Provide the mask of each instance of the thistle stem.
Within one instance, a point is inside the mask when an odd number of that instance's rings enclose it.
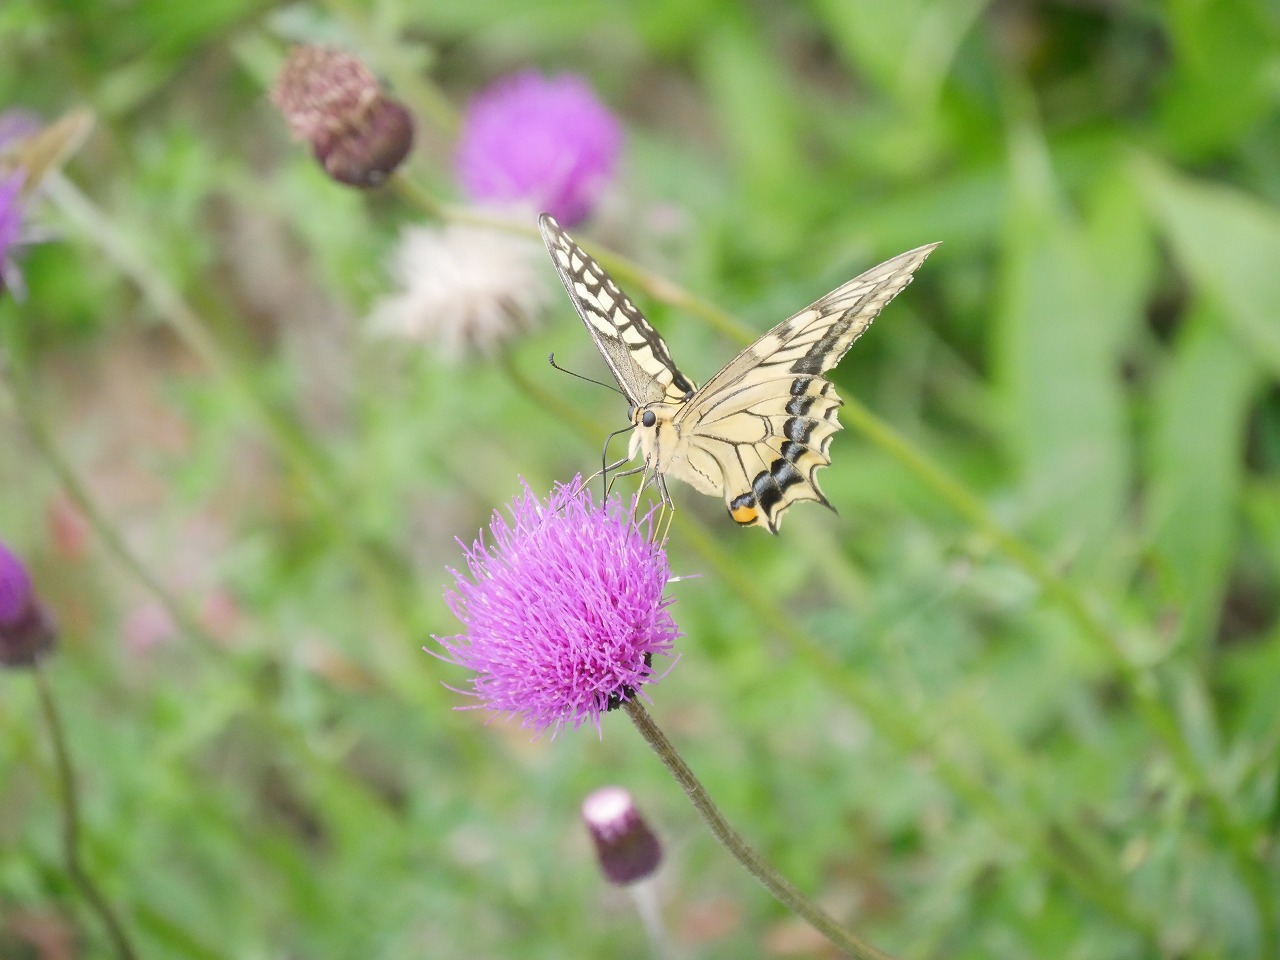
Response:
[[[70,878],[101,921],[118,956],[124,960],[135,960],[138,956],[122,924],[106,897],[99,889],[85,868],[80,853],[80,820],[78,792],[64,728],[52,689],[42,666],[37,664],[33,669],[38,696],[54,751],[62,811],[62,842],[66,868]]]
[[[859,960],[893,960],[890,956],[845,929],[788,881],[760,856],[724,818],[701,783],[638,699],[632,699],[623,706],[633,723],[679,784],[715,837],[744,868],[786,907],[804,919],[846,956]]]
[[[634,903],[649,940],[651,950],[655,960],[670,960],[672,954],[662,921],[656,892],[651,877],[631,885],[626,888]]]

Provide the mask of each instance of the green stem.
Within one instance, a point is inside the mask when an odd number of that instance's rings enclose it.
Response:
[[[33,669],[38,696],[54,751],[61,800],[63,852],[68,875],[102,922],[118,956],[124,960],[136,960],[137,954],[124,928],[104,894],[100,891],[82,863],[80,847],[80,819],[78,793],[68,745],[55,698],[43,667],[37,664]]]
[[[1020,843],[1036,860],[1071,883],[1082,895],[1107,912],[1138,930],[1153,942],[1159,942],[1159,926],[1130,903],[1127,894],[1108,863],[1090,855],[1093,845],[1073,845],[1065,851],[1048,838],[1045,828],[1032,817],[1002,801],[993,790],[942,752],[935,734],[916,725],[899,704],[887,701],[871,685],[847,670],[823,648],[812,640],[762,592],[701,527],[679,515],[681,534],[715,571],[763,627],[780,638],[820,676],[860,711],[880,734],[897,746],[903,754],[919,753],[927,756],[938,779],[973,808],[980,811],[1006,835]],[[1069,826],[1066,836],[1075,833]]]
[[[370,26],[366,6],[346,0],[325,0],[326,5],[345,23],[381,70],[385,70],[393,86],[393,94],[403,100],[417,118],[427,118],[441,134],[450,137],[456,135],[459,125],[458,113],[449,99],[428,79],[420,68],[401,54],[402,46]]]
[[[63,177],[54,173],[47,179],[46,189],[57,206],[84,235],[90,238],[137,288],[155,311],[185,343],[243,403],[293,473],[300,477],[320,510],[320,516],[326,528],[351,551],[356,567],[389,608],[396,613],[408,633],[413,619],[406,596],[399,586],[398,571],[402,561],[372,547],[351,520],[350,496],[332,475],[332,466],[295,425],[270,406],[251,383],[245,370],[218,342],[178,291],[137,251],[107,215]]]
[[[226,662],[218,643],[160,582],[145,564],[131,550],[99,507],[61,452],[42,420],[35,414],[23,379],[15,375],[8,390],[13,407],[29,439],[66,493],[107,549],[143,586],[161,605],[181,632],[197,642],[202,650],[221,663]],[[6,389],[6,381],[0,378],[0,390]]]
[[[736,860],[782,904],[806,920],[846,956],[861,960],[893,960],[890,956],[846,930],[783,877],[749,845],[725,819],[701,783],[645,709],[638,699],[632,699],[623,707],[642,736],[666,766],[716,838]]]
[[[557,418],[584,436],[596,436],[599,431],[598,425],[578,410],[555,395],[544,390],[532,380],[516,365],[509,352],[503,351],[499,359],[505,372],[515,386],[526,395],[535,406]]]
[[[1056,604],[1104,656],[1129,690],[1145,722],[1164,744],[1178,769],[1197,794],[1205,799],[1214,830],[1227,842],[1233,860],[1255,902],[1267,955],[1274,954],[1278,936],[1276,901],[1265,872],[1254,853],[1249,834],[1198,761],[1182,733],[1176,715],[1161,696],[1158,684],[1151,672],[1135,664],[1118,639],[1087,606],[1077,591],[1051,568],[1037,552],[998,523],[981,500],[965,486],[854,399],[847,400],[841,410],[845,419],[876,445],[899,461],[938,495],[940,499],[981,532],[1034,581],[1046,597]]]

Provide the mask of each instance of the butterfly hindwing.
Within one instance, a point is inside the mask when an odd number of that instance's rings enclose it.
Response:
[[[676,368],[665,343],[656,330],[601,266],[561,229],[552,217],[544,213],[539,218],[540,231],[562,282],[581,318],[618,383],[634,408],[656,401],[679,402],[695,390],[695,385]]]
[[[742,525],[763,525],[775,533],[782,515],[792,503],[809,499],[828,505],[816,481],[816,470],[830,463],[828,452],[832,437],[841,428],[836,416],[842,402],[823,374],[834,366],[886,305],[909,283],[914,273],[937,244],[932,244],[904,253],[851,280],[763,335],[702,387],[676,415],[674,422],[691,451],[671,474],[684,479],[680,467],[692,467],[709,457],[719,465],[724,478],[722,493],[731,516]]]

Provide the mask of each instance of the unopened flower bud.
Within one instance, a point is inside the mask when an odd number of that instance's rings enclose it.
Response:
[[[55,631],[51,616],[34,594],[28,572],[17,556],[0,542],[0,668],[31,667],[54,646]]]
[[[413,145],[413,120],[406,108],[386,95],[371,72],[355,57],[330,47],[300,46],[292,49],[271,96],[297,138],[309,142],[317,159],[332,178],[349,186],[368,187],[379,185],[404,159]]]
[[[596,847],[601,869],[606,879],[615,885],[630,885],[651,876],[660,864],[662,855],[659,841],[635,807],[629,792],[619,787],[605,787],[591,793],[583,803],[582,814]]]

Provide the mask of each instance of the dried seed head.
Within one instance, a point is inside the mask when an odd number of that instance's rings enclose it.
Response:
[[[331,178],[345,184],[360,187],[377,186],[404,160],[412,146],[414,133],[412,117],[402,105],[385,95],[372,72],[354,56],[332,48],[311,46],[293,47],[271,95],[295,136],[310,143],[314,154]]]

